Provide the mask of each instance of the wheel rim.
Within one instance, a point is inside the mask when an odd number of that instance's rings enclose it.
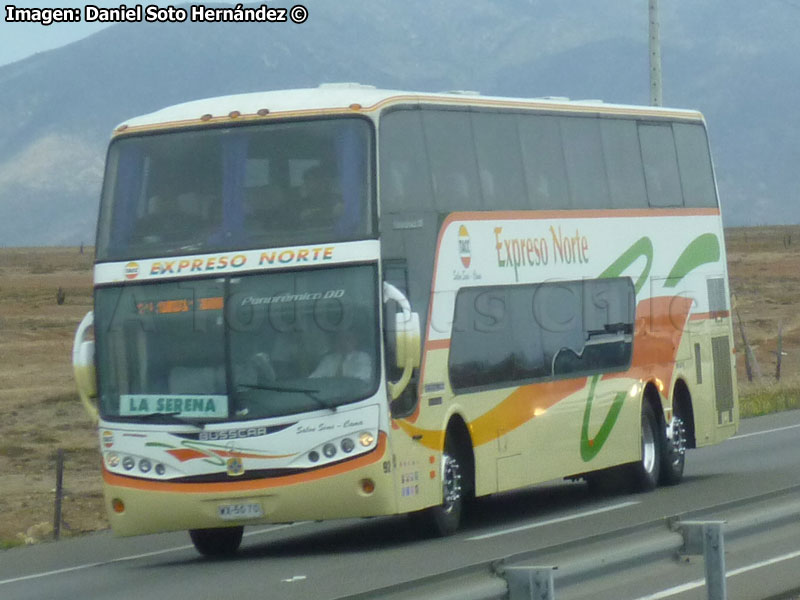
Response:
[[[647,418],[643,419],[642,436],[642,462],[644,470],[648,473],[653,473],[656,459],[655,434],[649,421]]]
[[[673,467],[678,467],[683,459],[686,451],[686,434],[685,427],[682,420],[675,416],[672,421],[671,426],[668,430],[668,436],[670,455]]]
[[[462,496],[461,477],[461,468],[456,458],[448,454],[444,454],[442,464],[443,500],[443,507],[445,511],[449,513],[453,511],[460,502]]]

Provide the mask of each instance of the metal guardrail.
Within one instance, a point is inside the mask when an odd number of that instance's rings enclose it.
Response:
[[[689,557],[703,556],[705,572],[705,587],[707,600],[727,600],[727,588],[725,554],[726,542],[742,543],[750,536],[760,535],[788,523],[800,524],[800,485],[784,489],[610,532],[504,557],[498,560],[482,562],[444,573],[343,598],[337,600],[402,600],[421,598],[429,600],[560,600],[559,591],[616,576],[627,570],[663,561],[673,565],[680,561],[689,563]],[[582,597],[567,593],[564,597]],[[791,585],[800,585],[800,579]],[[724,520],[717,518],[722,513]]]

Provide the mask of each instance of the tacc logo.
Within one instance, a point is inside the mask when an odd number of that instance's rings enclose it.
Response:
[[[470,240],[467,228],[463,224],[459,228],[458,241],[459,257],[464,268],[469,268],[471,261],[471,257]]]
[[[139,266],[137,262],[130,262],[125,265],[125,275],[126,279],[131,280],[137,278],[139,271]]]

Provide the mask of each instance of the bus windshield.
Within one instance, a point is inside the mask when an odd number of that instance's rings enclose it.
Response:
[[[377,390],[379,369],[377,272],[374,264],[332,269],[283,272],[97,289],[95,330],[100,381],[100,411],[104,418],[160,423],[187,420],[198,422],[258,419],[328,409],[369,397]]]
[[[371,199],[370,126],[363,118],[341,118],[274,123],[121,137],[110,145],[101,204],[97,245],[97,261],[123,260],[361,239],[374,236],[374,212]]]

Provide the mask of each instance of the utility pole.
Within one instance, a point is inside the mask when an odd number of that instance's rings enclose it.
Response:
[[[662,86],[661,63],[658,10],[658,0],[649,0],[649,44],[650,66],[650,77],[651,105],[656,106],[662,106]]]

